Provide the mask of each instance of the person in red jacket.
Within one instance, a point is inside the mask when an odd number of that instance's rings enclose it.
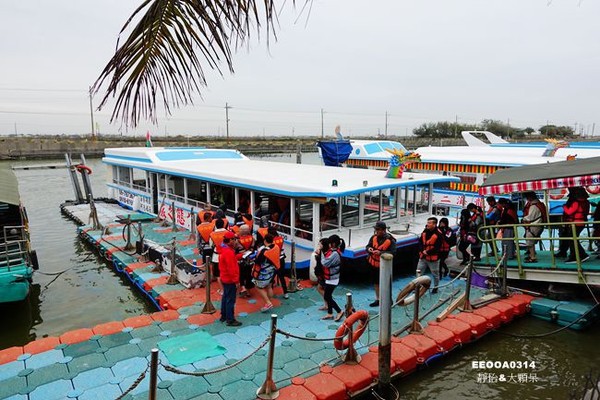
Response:
[[[587,193],[583,187],[576,187],[570,189],[573,194],[572,198],[567,201],[563,207],[563,220],[567,222],[575,223],[575,232],[577,237],[580,237],[581,232],[584,230],[588,217],[590,206]],[[566,242],[569,243],[569,255],[565,263],[576,263],[575,240],[571,240]],[[579,258],[581,262],[587,261],[589,256],[581,245],[581,241],[577,240],[577,243]],[[572,236],[571,225],[568,225],[568,236]]]
[[[218,264],[223,291],[221,302],[221,316],[220,321],[225,322],[229,326],[239,326],[243,324],[235,319],[234,312],[237,288],[239,284],[240,274],[237,258],[235,252],[236,235],[232,231],[227,231],[224,235],[223,240],[218,255],[219,259]]]

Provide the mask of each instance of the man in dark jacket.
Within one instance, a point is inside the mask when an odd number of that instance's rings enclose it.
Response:
[[[379,306],[379,275],[380,257],[383,252],[389,252],[393,253],[396,251],[395,244],[395,240],[391,235],[387,233],[387,227],[384,221],[379,221],[374,225],[375,233],[370,239],[366,247],[367,255],[367,261],[370,267],[370,272],[372,283],[374,284],[376,296],[376,300],[370,304],[371,307],[375,307]]]
[[[420,276],[428,271],[433,275],[434,285],[431,293],[437,293],[439,284],[439,278],[438,274],[439,268],[439,255],[442,242],[439,231],[437,228],[437,217],[430,217],[427,221],[426,226],[420,237],[419,244],[419,259],[416,272],[418,277]]]

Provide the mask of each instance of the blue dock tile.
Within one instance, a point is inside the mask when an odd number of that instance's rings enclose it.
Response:
[[[262,324],[259,326],[245,326],[237,330],[235,334],[242,339],[243,343],[249,343],[252,338],[257,337],[262,337],[264,338],[268,336],[270,327],[266,329],[262,328]]]
[[[188,399],[207,394],[207,392],[209,385],[207,381],[202,377],[198,377],[188,376],[174,382],[168,389],[169,391],[175,399]]]
[[[107,384],[89,389],[83,392],[83,394],[78,397],[78,400],[99,400],[114,399],[120,396],[122,392],[119,387],[120,386]]]
[[[144,356],[144,354],[137,345],[126,344],[121,346],[120,346],[109,349],[104,355],[109,363],[116,363],[116,362],[140,356]]]
[[[141,357],[137,357],[129,359],[118,362],[110,368],[114,376],[121,379],[128,377],[132,375],[138,375],[145,370],[148,365],[148,359]]]
[[[242,338],[241,338],[234,333],[228,332],[213,336],[213,340],[214,338],[219,344],[227,349],[231,347],[235,346],[243,342]]]
[[[28,396],[26,395],[17,395],[19,394],[8,397],[4,399],[6,400],[28,400]]]
[[[24,389],[26,388],[27,384],[26,378],[22,377],[14,376],[14,377],[7,379],[0,383],[0,398],[4,399],[10,396],[22,393],[24,393]]]
[[[174,332],[180,330],[184,330],[189,329],[189,324],[186,320],[178,319],[177,320],[173,320],[165,322],[160,323],[160,328],[164,331],[168,330],[169,331]]]
[[[332,344],[332,346],[329,347],[318,351],[314,353],[310,354],[310,360],[314,361],[315,363],[319,364],[325,361],[329,361],[333,358],[338,357],[338,354]]]
[[[313,361],[309,359],[304,359],[300,359],[294,360],[284,366],[283,370],[291,376],[298,376],[307,377],[315,374],[318,370],[318,364]]]
[[[65,364],[52,364],[54,365],[47,366],[37,369],[30,374],[27,378],[27,384],[28,388],[32,390],[37,387],[63,378],[67,376],[69,372]]]
[[[0,381],[2,381],[13,377],[17,375],[21,370],[25,369],[25,363],[22,361],[15,361],[1,365],[0,366]]]
[[[300,358],[300,353],[296,350],[291,347],[280,346],[275,348],[275,358],[278,362],[282,362],[284,364],[288,363],[292,361]],[[263,369],[266,369],[266,363],[263,367]]]
[[[325,348],[325,346],[331,346],[331,343],[327,344],[323,342],[317,341],[295,340],[291,347],[296,350],[300,354],[311,354],[315,352]]]
[[[174,398],[167,389],[157,389],[156,395],[156,399],[159,400],[175,400]],[[146,400],[150,397],[148,392],[141,392],[143,393],[138,393],[131,398],[134,400]],[[178,400],[180,399],[175,399]]]
[[[220,396],[226,399],[247,400],[256,400],[256,392],[250,387],[254,383],[241,380],[229,384],[224,386],[222,390],[219,393]]]
[[[92,388],[105,385],[109,383],[114,377],[114,376],[110,368],[98,368],[90,370],[81,373],[74,378],[72,380],[74,388],[80,390],[85,391]]]
[[[141,352],[141,355],[144,356],[149,355],[152,349],[157,347],[158,340],[159,341],[163,339],[161,336],[155,336],[153,337],[146,338],[141,340],[137,345]],[[132,340],[135,340],[140,338],[136,338]]]
[[[24,362],[27,368],[37,369],[45,366],[60,362],[64,357],[62,350],[52,350],[37,354],[32,356]]]
[[[107,360],[106,359],[103,354],[96,353],[90,354],[80,357],[75,358],[70,362],[67,365],[70,373],[79,374],[85,371],[98,368],[104,365]]]
[[[163,368],[159,368],[158,373],[159,381],[170,381],[174,382],[178,380],[183,379],[186,375],[176,373],[168,371]],[[196,368],[191,364],[187,364],[176,367],[182,371],[191,372],[195,372]]]
[[[303,310],[301,311],[296,311],[292,313],[285,315],[282,319],[286,321],[291,327],[300,327],[305,323],[310,321],[315,317]]]
[[[286,372],[282,369],[273,369],[273,380],[277,383],[277,387],[281,388],[290,384],[290,380],[292,377]],[[248,386],[255,385],[256,389],[262,386],[262,385],[266,379],[266,371],[262,371],[256,374],[252,382],[248,382]]]
[[[249,345],[245,343],[239,343],[234,346],[228,347],[225,356],[231,359],[241,359],[247,356],[255,350],[256,348]]]
[[[71,381],[61,379],[39,386],[29,394],[29,400],[52,400],[65,399],[70,391],[73,390],[72,386]]]
[[[208,393],[203,395],[196,397],[189,399],[191,400],[226,400],[218,394],[210,393]]]
[[[143,380],[139,383],[137,387],[133,389],[130,393],[134,398],[138,394],[143,393],[148,391],[150,379],[147,373]],[[119,385],[122,392],[124,392],[130,388],[139,377],[140,373],[131,376],[125,377]]]
[[[237,367],[242,373],[246,375],[250,374],[255,375],[261,372],[266,370],[267,366],[267,359],[266,355],[255,354],[248,359],[238,365]],[[276,355],[278,354],[276,348]]]
[[[212,370],[213,369],[224,366],[227,360],[227,358],[223,355],[218,355],[220,356],[213,357],[198,361],[193,364],[196,369]]]

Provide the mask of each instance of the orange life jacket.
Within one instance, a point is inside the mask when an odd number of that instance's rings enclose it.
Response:
[[[439,257],[439,254],[429,254],[435,251],[435,245],[439,237],[438,231],[432,233],[428,240],[426,236],[426,232],[422,232],[420,239],[423,246],[422,252],[420,255],[422,256],[424,251],[428,251],[426,255],[424,255],[425,260],[430,261],[437,261]]]
[[[440,252],[449,252],[450,250],[450,245],[448,242],[448,237],[442,231],[438,229],[439,235],[439,236],[441,240]]]
[[[280,247],[275,244],[274,244],[272,248],[268,249],[264,252],[265,257],[274,265],[277,270],[281,267],[280,262],[280,255],[281,251]]]
[[[244,223],[250,227],[251,230],[253,226],[253,218],[248,218],[244,215],[242,215],[242,219]]]
[[[260,228],[257,230],[257,234],[261,236],[260,237],[263,241],[264,239],[264,238],[268,232],[268,228],[264,227],[266,228]]]
[[[280,256],[280,258],[283,258],[284,254],[283,255],[284,243],[284,239],[280,236],[275,236],[272,243],[279,247],[281,251]]]
[[[210,239],[210,235],[214,230],[214,224],[211,222],[202,222],[201,224],[197,226],[197,230],[201,237],[205,243],[208,243]]]
[[[215,253],[219,254],[219,250],[223,242],[225,233],[227,233],[227,229],[222,231],[214,231],[210,234],[210,238],[212,241],[214,245],[214,249]]]
[[[373,235],[370,242],[372,248],[381,251],[387,251],[392,244],[392,240],[388,237],[384,237],[385,239],[381,245],[378,244],[377,237],[376,235]],[[373,253],[369,253],[367,260],[370,265],[378,269],[380,265],[380,255],[378,255]]]
[[[253,245],[254,243],[254,239],[252,235],[245,235],[239,237],[238,243],[243,246],[245,250],[249,250]]]
[[[205,210],[201,211],[199,213],[200,220],[203,222],[205,221],[205,218],[206,214],[211,214],[209,215],[214,216],[214,212]]]

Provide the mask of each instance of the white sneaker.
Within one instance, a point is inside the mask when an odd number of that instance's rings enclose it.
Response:
[[[283,296],[284,299],[289,299],[289,296],[286,292]]]

